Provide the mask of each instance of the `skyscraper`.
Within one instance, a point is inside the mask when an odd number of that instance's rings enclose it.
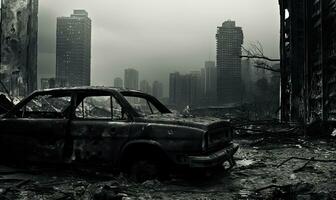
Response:
[[[139,74],[137,70],[130,68],[129,69],[125,69],[124,80],[124,87],[127,89],[131,89],[138,90],[139,88]]]
[[[191,73],[185,74],[181,74],[177,72],[173,73],[170,74],[169,86],[169,94],[170,104],[174,105],[179,109],[183,109],[186,105],[193,106],[197,106],[200,104],[202,96],[201,77],[201,72],[199,71],[192,71]]]
[[[15,96],[24,96],[37,89],[37,46],[38,24],[38,0],[23,0],[19,1],[5,0],[1,0],[1,24],[0,31],[1,29],[0,38],[0,79],[6,89],[0,87],[0,91],[6,90]]]
[[[91,77],[91,20],[88,16],[88,13],[84,10],[74,10],[73,14],[69,17],[61,17],[57,18],[57,27],[56,62],[56,78],[59,80],[63,80],[69,86],[85,86],[90,85]]]
[[[163,85],[162,83],[158,81],[154,81],[153,84],[152,89],[153,89],[152,93],[154,97],[155,95],[155,97],[160,99],[161,98],[163,97]]]
[[[114,79],[114,87],[123,88],[124,87],[123,84],[123,80],[119,77],[118,77]]]
[[[219,104],[232,103],[238,103],[241,99],[241,56],[241,46],[243,43],[243,33],[241,27],[237,27],[234,21],[225,21],[221,27],[217,27],[217,32],[216,36],[217,42],[217,99]]]

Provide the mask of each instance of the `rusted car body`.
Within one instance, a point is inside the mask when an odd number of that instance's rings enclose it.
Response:
[[[76,88],[52,89],[35,92],[20,102],[10,111],[0,118],[0,148],[1,160],[11,160],[62,163],[72,163],[107,166],[123,170],[128,168],[137,160],[151,160],[155,163],[167,166],[179,166],[195,168],[204,168],[220,166],[225,160],[233,164],[233,155],[239,147],[232,143],[232,128],[228,122],[211,119],[181,117],[173,113],[155,98],[142,92],[115,88],[99,87],[78,87]]]

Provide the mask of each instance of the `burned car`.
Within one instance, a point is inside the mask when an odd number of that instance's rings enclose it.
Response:
[[[181,117],[173,113],[154,97],[138,91],[103,87],[77,87],[73,88],[52,89],[36,91],[16,105],[13,109],[0,118],[0,148],[1,160],[18,161],[23,162],[64,163],[93,166],[104,166],[108,168],[118,169],[132,175],[138,180],[142,180],[159,176],[173,168],[179,167],[200,169],[221,166],[226,160],[233,164],[233,155],[239,147],[232,143],[233,130],[229,123],[215,119],[208,119]]]

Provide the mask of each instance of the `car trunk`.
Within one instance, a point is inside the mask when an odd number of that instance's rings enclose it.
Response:
[[[215,151],[219,149],[231,142],[233,138],[233,131],[230,122],[221,120],[222,119],[214,118],[190,117],[182,117],[178,115],[174,114],[165,114],[161,115],[152,115],[145,118],[145,121],[155,123],[169,124],[173,125],[186,126],[201,129],[207,132],[205,134],[208,148],[207,152],[210,151]]]

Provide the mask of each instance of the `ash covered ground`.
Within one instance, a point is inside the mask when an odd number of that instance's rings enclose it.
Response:
[[[235,167],[229,170],[220,170],[207,175],[193,174],[174,175],[171,180],[162,182],[152,180],[141,183],[135,183],[119,174],[111,174],[89,170],[82,170],[66,168],[40,167],[30,167],[26,168],[4,165],[0,166],[0,199],[95,199],[99,200],[108,199],[214,199],[336,199],[336,153],[336,142],[331,139],[317,140],[302,136],[291,136],[280,134],[268,135],[264,133],[251,136],[242,135],[234,141],[240,144],[240,148],[235,157],[237,163]]]

